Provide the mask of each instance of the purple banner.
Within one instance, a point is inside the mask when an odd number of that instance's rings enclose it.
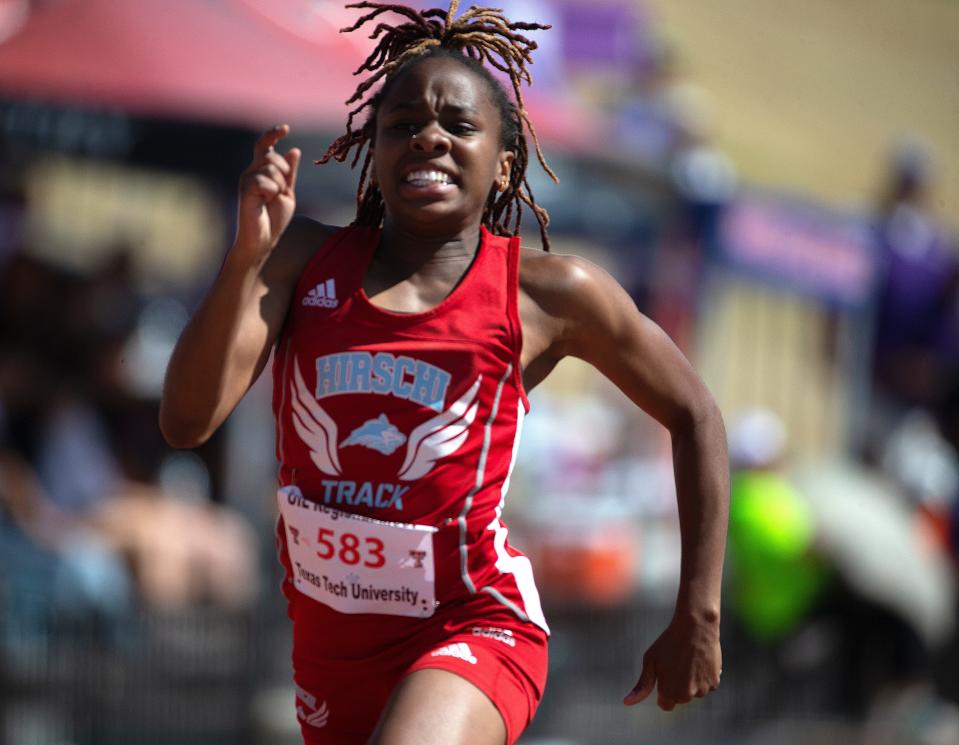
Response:
[[[745,195],[732,204],[721,222],[719,237],[720,248],[726,260],[734,266],[758,274],[802,292],[844,305],[860,306],[867,301],[876,278],[876,270],[873,247],[865,224],[860,220],[797,201]]]

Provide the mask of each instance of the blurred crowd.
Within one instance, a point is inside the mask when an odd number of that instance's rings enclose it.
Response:
[[[156,422],[158,371],[148,369],[149,355],[143,348],[151,310],[137,294],[128,250],[117,249],[105,263],[87,274],[78,274],[22,252],[9,255],[0,272],[0,517],[0,614],[12,640],[47,632],[55,622],[93,617],[101,624],[105,636],[119,639],[141,609],[170,610],[206,604],[229,608],[248,607],[257,596],[259,572],[252,529],[240,516],[212,501],[208,463],[193,453],[173,453],[162,441]]]
[[[755,649],[748,668],[767,683],[757,694],[757,707],[770,712],[804,694],[815,696],[818,710],[867,723],[866,743],[947,743],[959,741],[959,681],[955,675],[957,592],[959,569],[959,246],[931,213],[933,164],[919,142],[905,141],[893,147],[871,226],[878,272],[874,296],[874,330],[868,415],[856,450],[810,461],[795,458],[784,422],[775,412],[761,408],[740,412],[728,422],[733,473],[729,549],[732,629]],[[835,670],[834,687],[822,688],[822,667]]]

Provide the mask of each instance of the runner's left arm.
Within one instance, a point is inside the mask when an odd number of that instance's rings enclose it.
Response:
[[[712,396],[685,357],[661,329],[638,311],[631,298],[609,274],[586,260],[575,257],[555,257],[565,262],[563,323],[557,357],[572,355],[591,363],[635,403],[667,428],[671,436],[680,525],[682,558],[676,609],[669,626],[645,653],[640,680],[623,702],[630,705],[642,701],[658,686],[658,705],[666,710],[716,689],[722,665],[719,635],[721,581],[728,519],[729,481],[726,436],[722,417]]]

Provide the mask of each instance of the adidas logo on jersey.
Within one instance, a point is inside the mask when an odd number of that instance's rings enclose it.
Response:
[[[336,296],[335,287],[335,280],[332,278],[318,284],[304,296],[302,302],[303,306],[315,307],[332,308],[338,307],[339,302]]]
[[[448,656],[458,658],[473,664],[477,664],[477,658],[473,655],[469,646],[465,643],[460,642],[444,646],[430,653],[432,657],[443,656]]]

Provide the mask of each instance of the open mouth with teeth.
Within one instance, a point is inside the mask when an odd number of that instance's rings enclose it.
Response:
[[[433,188],[453,185],[453,181],[449,174],[440,171],[432,170],[418,170],[407,174],[403,181],[404,185],[411,186],[415,188]]]

